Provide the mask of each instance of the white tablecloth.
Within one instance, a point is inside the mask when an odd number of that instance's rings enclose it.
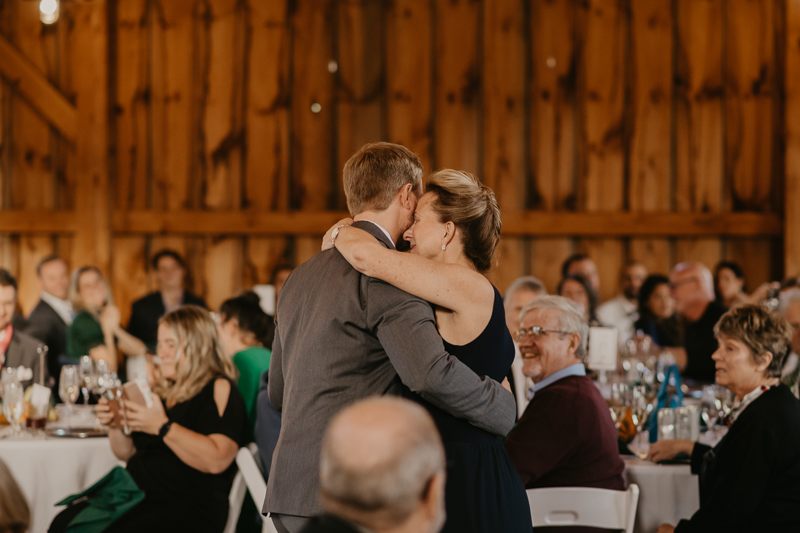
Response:
[[[697,476],[692,475],[688,465],[661,465],[635,458],[625,458],[627,482],[638,484],[640,492],[634,533],[655,533],[661,524],[666,523],[677,525],[679,519],[689,519],[699,507],[699,493]]]
[[[53,505],[70,494],[79,492],[89,487],[101,478],[115,466],[121,464],[113,455],[107,438],[74,439],[70,438],[49,438],[45,440],[23,439],[0,439],[0,458],[7,464],[22,490],[30,506],[32,515],[31,533],[46,532],[53,517],[64,508]]]

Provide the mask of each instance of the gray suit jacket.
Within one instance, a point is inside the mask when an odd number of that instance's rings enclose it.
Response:
[[[435,405],[492,433],[504,435],[513,427],[516,409],[513,396],[490,378],[478,376],[456,358],[446,352],[436,326],[433,309],[428,303],[379,280],[362,275],[350,266],[337,250],[331,249],[316,255],[293,272],[281,290],[278,303],[277,326],[269,372],[268,395],[275,409],[282,413],[282,428],[273,457],[263,511],[300,516],[312,516],[322,511],[318,498],[320,453],[323,433],[331,418],[344,407],[367,396],[399,392],[402,383]],[[389,248],[395,248],[378,227],[368,221],[353,224],[368,232]]]
[[[40,361],[39,355],[37,351],[40,341],[25,333],[15,329],[5,355],[5,361],[4,366],[9,367],[15,367],[22,366],[26,368],[31,368],[33,372],[33,382],[38,382],[39,377]],[[45,383],[47,383],[49,374],[45,367]]]

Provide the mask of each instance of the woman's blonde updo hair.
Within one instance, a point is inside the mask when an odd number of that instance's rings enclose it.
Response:
[[[172,331],[178,341],[178,350],[182,352],[183,358],[177,366],[174,380],[160,379],[153,390],[163,399],[169,407],[188,400],[195,396],[212,380],[221,377],[236,381],[236,370],[234,364],[223,353],[218,340],[217,328],[208,311],[200,307],[192,305],[185,305],[159,318],[159,324],[164,324]]]
[[[465,256],[471,260],[479,272],[486,272],[491,268],[493,255],[500,237],[501,224],[500,211],[492,190],[481,183],[476,176],[466,172],[448,169],[442,169],[430,175],[426,185],[426,191],[436,194],[437,198],[431,202],[431,206],[441,222],[452,222],[461,232]]]

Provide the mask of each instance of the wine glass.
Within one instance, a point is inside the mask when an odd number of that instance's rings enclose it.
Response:
[[[108,368],[108,363],[103,359],[96,361],[96,365],[94,377],[92,381],[92,393],[99,397],[111,386],[110,379],[110,374]]]
[[[83,402],[85,406],[89,401],[89,392],[92,387],[92,383],[94,376],[94,364],[92,358],[87,355],[80,357],[79,364],[79,373],[81,385],[81,389],[83,394]]]
[[[77,400],[80,392],[80,378],[77,365],[64,365],[61,370],[59,386],[59,394],[61,399],[67,406],[67,411],[68,427],[71,428],[71,421],[73,405]]]
[[[3,384],[3,413],[11,425],[12,429],[12,436],[17,437],[21,436],[20,420],[23,412],[23,403],[24,391],[22,386],[18,380],[14,379],[8,379]]]
[[[629,399],[629,407],[631,411],[631,417],[637,432],[632,444],[631,449],[640,459],[647,459],[649,448],[649,437],[644,430],[653,407],[648,401],[647,387],[643,386],[636,386],[631,388],[631,393]]]

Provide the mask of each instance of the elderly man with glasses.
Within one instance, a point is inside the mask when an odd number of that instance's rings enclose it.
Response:
[[[559,296],[541,296],[522,309],[519,329],[516,334],[523,359],[523,373],[533,379],[532,399],[516,426],[506,438],[505,445],[518,472],[527,488],[571,486],[624,490],[623,472],[624,465],[618,453],[617,434],[606,404],[599,391],[587,376],[583,362],[586,355],[588,326],[576,304]]]

